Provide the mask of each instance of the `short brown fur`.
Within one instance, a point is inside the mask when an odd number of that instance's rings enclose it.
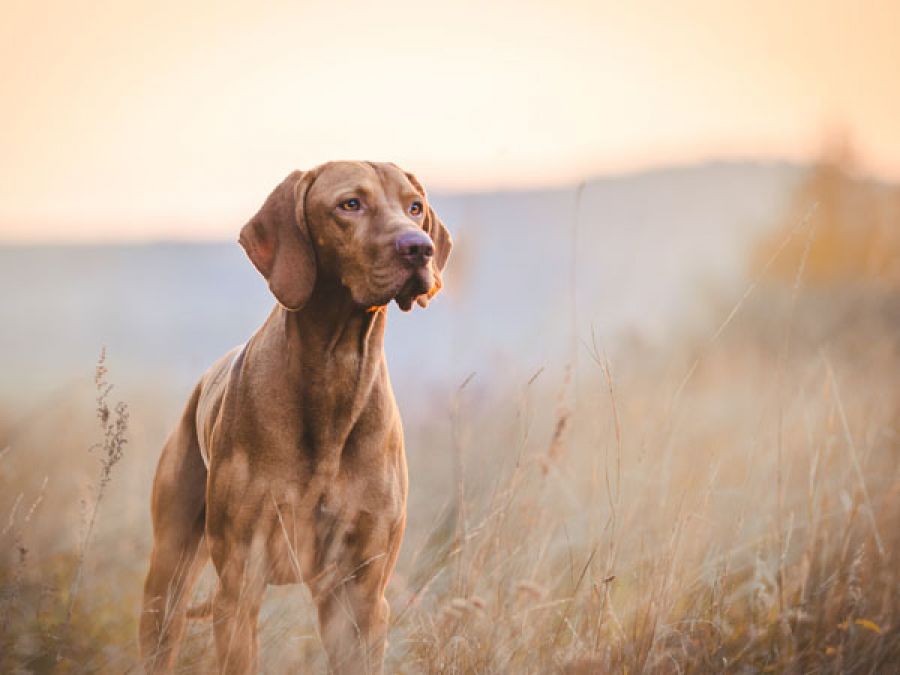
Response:
[[[213,618],[218,665],[221,673],[248,673],[257,669],[257,618],[266,584],[304,583],[309,587],[318,608],[320,631],[333,673],[381,673],[389,609],[383,594],[398,555],[406,517],[407,475],[401,423],[388,376],[383,348],[386,313],[381,308],[393,299],[407,311],[415,301],[424,307],[441,286],[440,274],[452,247],[450,236],[430,207],[419,181],[390,163],[336,162],[287,176],[241,232],[240,242],[279,302],[248,343],[224,356],[199,380],[179,424],[164,446],[154,482],[152,501],[154,545],[145,586],[140,632],[141,653],[148,673],[172,671],[187,615],[204,615],[205,608],[187,608],[193,582],[210,557],[220,581],[209,607]],[[435,246],[431,260],[414,269],[399,260],[394,242],[400,234],[425,230]],[[345,209],[351,196],[360,202],[359,210]]]

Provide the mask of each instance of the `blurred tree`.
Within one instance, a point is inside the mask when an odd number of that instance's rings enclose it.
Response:
[[[764,273],[771,280],[793,283],[808,240],[806,229],[797,227],[814,203],[818,205],[810,220],[814,230],[804,273],[804,284],[823,285],[869,281],[896,287],[900,286],[900,186],[888,185],[854,177],[854,158],[851,145],[845,135],[831,135],[825,144],[821,158],[800,182],[792,195],[783,222],[756,246],[751,257],[751,267],[757,276]],[[789,236],[788,243],[766,271],[766,263]]]

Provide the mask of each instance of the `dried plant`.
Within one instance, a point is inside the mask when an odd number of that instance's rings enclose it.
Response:
[[[68,591],[68,601],[62,632],[69,627],[83,579],[85,563],[95,527],[100,506],[112,477],[112,470],[122,458],[127,440],[129,415],[127,405],[120,401],[110,410],[109,396],[114,386],[107,381],[106,348],[103,346],[97,361],[94,380],[96,392],[96,414],[100,427],[102,440],[90,447],[89,451],[98,455],[100,466],[99,476],[93,488],[93,495],[89,502],[82,502],[83,511],[86,515],[85,525],[76,560],[75,573]]]

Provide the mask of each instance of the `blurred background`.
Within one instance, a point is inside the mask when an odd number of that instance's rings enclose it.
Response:
[[[900,4],[885,1],[709,2],[407,2],[30,2],[7,0],[0,26],[0,504],[10,551],[2,567],[5,666],[116,672],[135,661],[134,625],[150,537],[147,498],[158,451],[197,378],[218,355],[247,339],[268,314],[273,299],[235,241],[240,228],[287,173],[333,159],[392,160],[419,177],[456,242],[441,296],[426,311],[390,309],[387,354],[406,429],[411,475],[411,525],[391,599],[399,620],[389,661],[397,672],[524,672],[551,666],[578,672],[662,668],[679,636],[678,664],[703,668],[737,656],[760,668],[803,664],[866,671],[898,653],[896,584],[887,575],[898,518],[898,336],[900,332]],[[270,613],[265,669],[273,673],[322,660],[309,607],[285,598]],[[128,403],[128,443],[107,490],[97,473],[106,429],[96,427],[95,363],[104,346],[112,400]],[[505,489],[527,502],[503,524],[512,539],[537,529],[553,534],[524,548],[483,549],[468,527],[482,533]],[[526,609],[556,626],[556,600],[572,603],[568,629],[486,636],[475,614],[512,627]],[[711,618],[674,589],[701,579],[754,618]],[[866,563],[886,587],[878,611],[847,606]],[[857,569],[810,610],[811,569]],[[209,667],[200,628],[185,669]],[[648,623],[646,578],[667,583]],[[825,543],[815,534],[841,517],[847,538]],[[686,533],[702,521],[688,553],[674,547],[671,531]],[[486,604],[479,583],[507,588],[510,598]],[[716,638],[679,627],[701,617],[716,625]],[[646,570],[647,550],[661,550],[667,571]],[[576,560],[600,586],[575,583]],[[810,636],[799,616],[825,616]],[[720,574],[729,555],[742,583]],[[500,551],[516,572],[489,566]],[[542,655],[535,661],[517,661],[525,649]],[[88,601],[81,585],[106,595]]]

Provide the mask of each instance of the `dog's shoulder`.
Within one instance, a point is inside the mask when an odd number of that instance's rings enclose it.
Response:
[[[217,360],[202,376],[199,384],[200,390],[196,413],[196,421],[198,440],[203,459],[208,468],[210,463],[209,444],[209,439],[231,375],[232,371],[240,366],[246,346],[242,344],[234,348]]]

